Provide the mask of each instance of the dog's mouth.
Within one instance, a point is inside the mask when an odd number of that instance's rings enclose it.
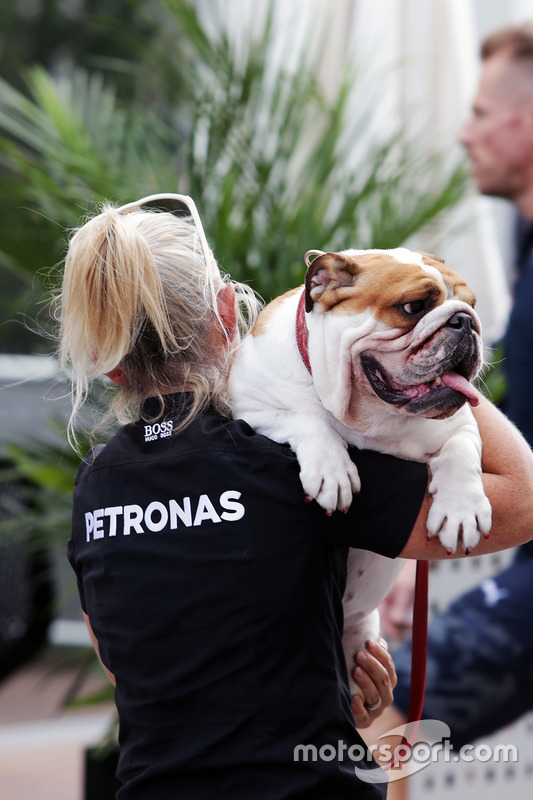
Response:
[[[361,364],[365,375],[370,385],[377,396],[386,403],[399,407],[404,407],[406,411],[415,414],[423,413],[435,408],[440,409],[444,412],[457,409],[467,402],[472,406],[478,405],[479,401],[477,396],[468,380],[468,365],[461,362],[426,383],[403,385],[395,381],[383,366],[372,355],[362,353],[361,358]]]

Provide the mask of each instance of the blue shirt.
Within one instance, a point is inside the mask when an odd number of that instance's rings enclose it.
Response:
[[[504,368],[507,384],[507,393],[503,406],[503,410],[509,418],[518,428],[531,446],[533,446],[533,223],[518,216],[516,226],[516,246],[513,293],[513,303],[504,340]],[[533,557],[533,540],[519,547],[516,554],[519,559]]]
[[[533,224],[519,219],[518,227],[513,305],[511,311],[504,342],[504,351],[505,355],[504,366],[507,382],[507,396],[504,409],[507,415],[520,430],[531,446],[533,446]]]

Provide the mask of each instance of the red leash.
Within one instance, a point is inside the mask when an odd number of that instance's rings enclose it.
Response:
[[[303,290],[301,294],[297,309],[296,320],[296,339],[301,358],[308,372],[312,375],[312,372],[309,358],[308,345],[309,333],[305,317],[305,290]]]
[[[428,585],[429,563],[426,559],[417,561],[413,619],[412,653],[411,658],[411,684],[407,722],[421,721],[425,692],[427,665],[428,619]]]
[[[404,737],[400,745],[410,749],[418,730],[418,725],[422,716],[425,693],[427,666],[428,620],[428,595],[429,561],[420,559],[417,563],[413,615],[413,626],[411,664],[411,680],[407,723],[415,723],[410,735],[411,741]],[[387,771],[396,767],[400,757],[397,753],[392,760],[381,768]]]

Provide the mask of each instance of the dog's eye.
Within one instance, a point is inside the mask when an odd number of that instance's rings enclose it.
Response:
[[[419,299],[407,302],[400,305],[400,309],[406,316],[411,317],[419,316],[427,310],[428,306],[428,299]]]

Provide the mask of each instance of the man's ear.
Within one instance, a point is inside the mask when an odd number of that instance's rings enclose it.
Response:
[[[122,368],[117,367],[112,370],[104,374],[112,381],[116,384],[120,386],[125,385],[127,381],[127,377]]]
[[[235,289],[233,283],[228,283],[219,291],[217,296],[218,310],[221,319],[224,325],[225,330],[230,341],[234,338],[237,328],[236,299]]]

